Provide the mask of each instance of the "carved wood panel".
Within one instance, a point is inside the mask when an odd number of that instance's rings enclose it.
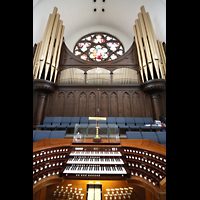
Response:
[[[126,91],[123,95],[123,109],[124,117],[131,117],[132,116],[131,113],[131,107],[130,96]]]
[[[145,116],[147,117],[151,117],[153,115],[152,110],[152,108],[150,96],[149,94],[145,94]]]
[[[64,92],[60,92],[58,95],[58,98],[56,106],[55,115],[53,116],[59,116],[59,117],[64,115],[65,103],[64,105],[65,101],[65,96]]]
[[[133,113],[133,117],[142,117],[141,109],[140,102],[140,97],[138,93],[136,92],[134,92],[132,96],[133,111],[132,109]]]
[[[79,112],[78,116],[86,117],[86,107],[87,109],[86,104],[87,106],[86,102],[87,104],[86,97],[86,93],[82,92],[79,97]]]
[[[90,116],[113,117],[153,117],[153,109],[150,95],[144,92],[139,88],[132,87],[128,87],[124,90],[118,87],[108,86],[99,89],[100,86],[96,87],[88,86],[78,86],[74,88],[67,86],[58,87],[58,88],[55,92],[48,95],[47,97],[44,116],[80,116],[84,116],[88,117]],[[159,105],[160,113],[165,116],[166,111],[165,110],[166,103],[165,102],[165,92],[160,94],[160,101]],[[38,97],[36,91],[34,94],[34,116],[36,116],[36,107]],[[97,111],[99,107],[99,112]]]
[[[75,97],[73,93],[74,92],[69,92],[67,96],[66,107],[65,112],[65,116],[74,116],[74,110],[75,104],[74,99],[75,101]]]
[[[108,94],[105,92],[104,91],[101,95],[100,100],[100,117],[108,117],[109,115],[109,103]]]
[[[88,105],[88,110],[89,116],[94,117],[96,116],[96,96],[94,92],[92,92],[89,94]]]
[[[116,93],[114,92],[112,92],[110,98],[110,115],[111,117],[115,117],[118,116],[118,97]]]

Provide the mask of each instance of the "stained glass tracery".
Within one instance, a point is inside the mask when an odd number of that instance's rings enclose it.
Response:
[[[96,62],[105,61],[110,61],[114,60],[120,56],[124,55],[124,48],[121,42],[115,37],[109,34],[105,33],[92,33],[81,38],[76,44],[74,48],[74,52],[76,56],[78,56],[82,59],[88,61],[98,61]]]

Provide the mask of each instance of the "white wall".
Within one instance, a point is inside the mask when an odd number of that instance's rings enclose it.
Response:
[[[101,31],[102,32],[108,33],[112,35],[117,37],[122,43],[126,52],[129,49],[132,44],[132,42],[128,36],[118,30],[115,29],[111,27],[101,25],[98,25],[94,26],[86,27],[83,29],[81,29],[72,35],[71,35],[66,38],[65,39],[65,43],[66,43],[68,48],[73,52],[74,47],[77,41],[83,36],[90,33],[95,32]]]
[[[137,15],[140,11],[140,7],[144,5],[146,12],[149,12],[150,16],[153,26],[156,38],[162,41],[166,42],[166,0],[106,0],[105,4],[101,0],[97,0],[97,3],[94,3],[93,0],[33,0],[33,45],[43,40],[43,37],[50,12],[51,14],[55,5],[58,9],[58,13],[59,13],[65,27],[64,35],[66,44],[71,51],[73,51],[74,46],[77,41],[83,36],[92,32],[98,31],[105,32],[109,33],[117,37],[123,44],[126,52],[132,44],[134,35],[133,30],[133,26],[135,23],[135,19],[139,19]],[[96,6],[98,12],[94,13],[93,10]],[[106,12],[102,13],[101,10],[104,6]]]

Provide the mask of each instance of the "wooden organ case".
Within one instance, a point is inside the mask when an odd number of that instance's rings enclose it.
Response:
[[[150,140],[121,139],[119,144],[105,143],[77,144],[73,144],[71,139],[43,139],[33,144],[33,199],[38,199],[38,195],[42,199],[76,199],[91,200],[89,199],[116,200],[124,200],[128,199],[132,200],[147,199],[166,199],[166,147]]]

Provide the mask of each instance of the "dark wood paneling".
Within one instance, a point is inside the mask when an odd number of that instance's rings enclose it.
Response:
[[[65,105],[65,96],[64,92],[60,92],[58,95],[57,100],[55,114],[55,116],[63,116],[64,115]]]
[[[123,107],[124,117],[131,117],[132,116],[131,111],[131,104],[130,97],[129,93],[125,92],[123,95]]]
[[[105,92],[104,91],[101,95],[100,100],[100,116],[103,117],[108,117],[109,115],[109,103],[108,94]]]
[[[112,92],[110,98],[110,117],[114,117],[118,116],[118,107],[119,109],[118,104],[118,97],[116,93],[114,92]]]
[[[133,117],[142,117],[143,116],[141,111],[140,100],[140,96],[138,92],[134,92],[132,96],[133,110],[132,109],[133,113]]]
[[[94,92],[92,92],[89,94],[88,105],[88,110],[89,116],[94,117],[96,116],[96,96]]]
[[[80,116],[85,117],[86,115],[87,104],[87,100],[86,93],[84,92],[82,92],[79,97],[79,105],[78,109],[79,107],[79,112],[78,116]]]
[[[84,116],[88,117],[91,116],[114,117],[153,117],[151,97],[149,94],[143,92],[137,85],[133,86],[124,86],[124,89],[116,85],[108,86],[91,86],[79,85],[71,87],[62,85],[58,85],[57,89],[54,93],[50,93],[47,97],[46,102],[45,116]],[[165,110],[166,103],[165,102],[165,92],[162,92],[159,96],[159,109],[161,114],[165,116],[166,111]],[[33,115],[36,116],[37,110],[37,101],[39,101],[39,97],[37,92],[35,92],[33,97],[35,102],[33,107],[34,111]]]
[[[74,112],[75,103],[74,99],[75,101],[75,96],[73,92],[69,92],[67,96],[66,104],[65,115],[66,116],[73,116]]]

